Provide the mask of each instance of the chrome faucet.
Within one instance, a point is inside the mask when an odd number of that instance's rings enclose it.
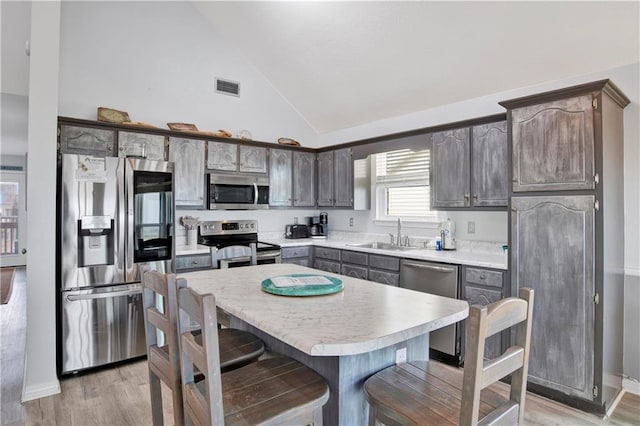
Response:
[[[402,244],[402,235],[401,231],[402,227],[402,223],[401,218],[398,218],[397,227],[397,232],[396,245],[401,246]]]

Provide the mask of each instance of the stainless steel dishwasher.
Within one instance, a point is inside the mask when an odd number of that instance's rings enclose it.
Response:
[[[458,277],[458,265],[453,265],[404,259],[401,262],[399,287],[442,296],[458,299],[459,294]],[[460,363],[460,347],[459,328],[458,324],[453,324],[430,333],[430,342],[431,356],[440,359],[458,364]]]

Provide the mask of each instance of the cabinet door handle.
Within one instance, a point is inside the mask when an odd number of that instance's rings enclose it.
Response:
[[[478,194],[474,194],[473,198],[474,198],[475,201],[477,201],[479,197]]]

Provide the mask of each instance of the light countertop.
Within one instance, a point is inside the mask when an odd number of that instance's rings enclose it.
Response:
[[[336,356],[361,354],[392,345],[449,325],[466,318],[468,314],[467,302],[324,272],[302,266],[289,264],[270,264],[239,268],[191,272],[178,275],[186,279],[189,287],[202,294],[214,293],[218,306],[232,315],[293,347],[313,356]],[[266,278],[295,273],[318,274],[337,277],[343,281],[345,290],[331,295],[307,297],[291,297],[274,295],[261,291],[261,282]]]
[[[436,251],[432,249],[420,248],[398,251],[367,248],[349,245],[364,242],[360,239],[330,238],[324,239],[314,239],[310,238],[302,239],[267,238],[260,240],[267,243],[277,244],[284,248],[288,247],[309,246],[309,245],[370,253],[419,260],[483,267],[503,270],[507,270],[507,259],[505,254],[483,250],[465,249],[449,251]],[[182,245],[176,245],[176,255],[208,254],[210,250],[209,246],[199,245],[192,246]]]
[[[507,259],[505,255],[501,253],[470,249],[446,251],[436,251],[432,249],[420,248],[399,251],[395,250],[388,250],[376,249],[353,246],[350,245],[364,242],[357,240],[333,239],[331,237],[326,239],[270,239],[264,241],[270,243],[277,244],[284,248],[289,247],[304,246],[311,245],[321,247],[325,247],[384,255],[418,260],[422,260],[482,267],[507,270]]]

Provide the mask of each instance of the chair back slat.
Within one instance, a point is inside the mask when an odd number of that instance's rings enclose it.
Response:
[[[483,389],[491,384],[512,373],[522,366],[524,355],[524,348],[513,346],[509,348],[501,355],[496,358],[484,361],[482,377],[481,389]]]
[[[528,372],[528,365],[533,306],[533,290],[523,287],[519,293],[519,298],[509,298],[498,301],[488,306],[471,306],[467,325],[465,365],[459,421],[461,425],[475,425],[479,423],[480,393],[482,389],[507,375],[512,374],[509,408],[505,413],[490,414],[483,419],[482,424],[501,424],[506,419],[517,420],[509,424],[522,423],[524,412],[524,400],[526,393],[526,379]],[[484,361],[485,340],[492,335],[516,325],[516,339],[514,345],[506,350],[501,356],[488,361]]]
[[[487,306],[487,320],[488,318],[486,337],[489,337],[497,333],[513,326],[527,319],[527,303],[525,300],[518,298],[505,298]]]
[[[182,379],[185,389],[184,397],[185,401],[185,414],[187,418],[196,423],[209,424],[224,424],[224,417],[222,393],[217,321],[215,297],[211,294],[199,295],[189,288],[185,288],[178,291],[178,300],[180,315],[179,324],[182,347],[181,359],[182,367]],[[198,323],[202,331],[202,344],[199,344],[190,332],[192,322]],[[205,380],[196,386],[194,382],[194,365],[205,376]]]

